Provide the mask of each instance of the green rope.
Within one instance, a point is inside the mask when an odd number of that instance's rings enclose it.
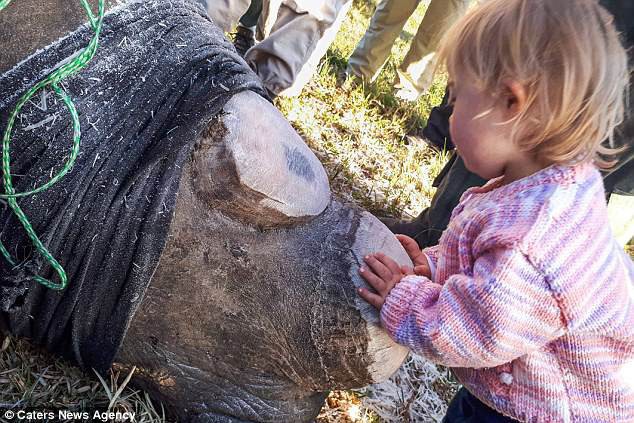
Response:
[[[0,199],[6,199],[10,207],[19,220],[36,249],[59,275],[60,283],[55,283],[37,275],[33,276],[36,281],[49,288],[62,291],[67,285],[67,277],[63,268],[42,243],[22,210],[17,203],[17,198],[39,193],[49,188],[58,181],[72,169],[79,152],[81,132],[79,118],[75,107],[71,99],[59,84],[62,80],[71,76],[84,68],[94,56],[98,46],[98,41],[102,26],[104,11],[104,0],[98,0],[98,17],[94,15],[87,0],[80,0],[89,20],[90,25],[94,33],[87,47],[67,63],[62,65],[30,89],[19,99],[16,106],[9,116],[8,122],[2,138],[2,165],[4,194],[0,194]],[[61,99],[71,116],[73,129],[73,143],[70,156],[59,173],[53,176],[49,181],[38,187],[26,192],[16,193],[12,182],[10,164],[10,142],[14,124],[17,117],[25,104],[40,90],[50,86]],[[12,266],[18,265],[0,240],[0,252]],[[0,0],[0,11],[8,5],[11,0]]]

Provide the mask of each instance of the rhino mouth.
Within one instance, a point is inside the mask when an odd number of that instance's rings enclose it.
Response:
[[[399,245],[386,241],[374,217],[333,200],[321,214],[307,223],[288,228],[259,230],[233,220],[222,213],[196,204],[195,194],[181,186],[172,232],[157,271],[131,326],[117,361],[145,369],[156,375],[169,375],[173,383],[168,388],[151,379],[143,386],[159,398],[181,418],[194,415],[214,421],[221,416],[231,416],[242,421],[286,422],[311,421],[317,414],[329,389],[360,387],[385,379],[397,369],[408,351],[392,342],[379,327],[377,313],[360,301],[355,288],[363,283],[356,272],[359,258],[379,244],[387,251],[398,251]],[[180,203],[199,212],[179,213]]]

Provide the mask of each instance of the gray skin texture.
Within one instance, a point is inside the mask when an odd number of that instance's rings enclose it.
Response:
[[[367,212],[331,198],[324,168],[275,107],[252,92],[235,95],[201,137],[183,173],[169,238],[145,297],[132,322],[116,360],[119,367],[138,367],[133,383],[144,388],[166,405],[169,415],[183,421],[220,422],[249,421],[289,422],[310,421],[318,412],[328,389],[359,387],[385,379],[398,368],[408,350],[393,343],[379,326],[377,313],[357,296],[356,288],[365,284],[357,274],[363,255],[380,250],[396,258],[402,264],[412,264],[389,230]],[[0,45],[12,53],[0,55],[0,71],[7,69],[72,30],[85,19],[82,9],[69,0],[20,0],[0,12]]]

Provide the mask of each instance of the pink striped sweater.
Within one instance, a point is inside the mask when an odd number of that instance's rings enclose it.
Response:
[[[494,179],[481,188],[470,189],[463,196],[437,246],[424,250],[434,267],[433,280],[408,275],[391,291],[381,311],[382,323],[393,339],[436,363],[451,367],[462,384],[482,401],[502,413],[516,419],[533,422],[617,422],[634,421],[634,264],[615,241],[609,227],[601,176],[592,165],[552,166],[523,179],[504,185]]]

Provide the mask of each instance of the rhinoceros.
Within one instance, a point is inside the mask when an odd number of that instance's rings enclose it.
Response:
[[[62,83],[78,108],[83,132],[80,154],[71,172],[47,191],[19,201],[38,234],[69,275],[69,286],[59,292],[32,281],[35,273],[55,280],[55,273],[40,259],[7,204],[0,204],[0,238],[20,265],[13,266],[0,257],[1,318],[12,333],[25,336],[86,368],[104,372],[113,364],[138,368],[134,382],[166,405],[170,415],[182,421],[235,422],[241,421],[298,422],[314,419],[329,389],[359,387],[388,378],[408,354],[381,330],[376,312],[359,298],[355,289],[364,284],[357,272],[365,254],[380,249],[404,264],[411,264],[403,249],[385,226],[367,212],[333,198],[324,169],[308,147],[268,99],[254,75],[195,1],[134,1],[114,8],[106,16],[98,53],[86,69]],[[0,60],[0,116],[2,127],[20,95],[88,42],[91,34],[80,7],[64,0],[20,0],[0,13],[0,41],[4,52]],[[50,90],[38,95],[23,111],[11,143],[11,168],[18,193],[43,184],[67,158],[72,131],[66,111]]]

